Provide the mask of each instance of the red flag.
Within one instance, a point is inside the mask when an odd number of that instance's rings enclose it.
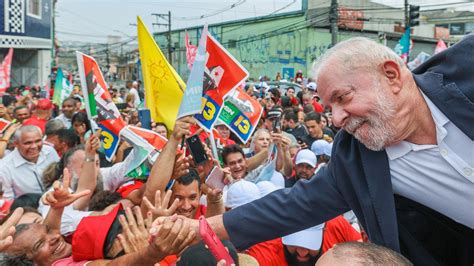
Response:
[[[10,87],[11,70],[11,66],[13,55],[13,48],[10,48],[2,63],[0,65],[0,93],[4,93],[8,87]]]
[[[186,58],[187,62],[187,64],[189,69],[190,69],[191,71],[192,67],[196,53],[197,53],[198,47],[189,43],[189,37],[187,31],[185,34]]]
[[[156,150],[161,151],[164,147],[167,142],[167,139],[157,133],[157,132],[134,126],[129,126],[132,132],[141,137],[154,147]]]
[[[447,47],[445,43],[442,39],[438,39],[440,40],[438,41],[435,49],[434,54],[436,54],[446,49],[447,49]]]
[[[248,73],[238,61],[220,44],[209,33],[206,46],[207,58],[203,88],[204,101],[202,114],[194,115],[201,127],[202,127],[209,132],[217,119],[221,111],[223,103],[223,99],[231,90],[235,88],[248,77]]]
[[[0,132],[3,132],[11,123],[10,121],[0,118]]]

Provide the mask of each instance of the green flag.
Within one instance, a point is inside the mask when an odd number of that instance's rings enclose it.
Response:
[[[56,78],[54,90],[53,101],[53,103],[57,105],[57,106],[61,106],[63,101],[70,96],[73,90],[73,86],[67,78],[65,77],[61,68],[58,68]]]

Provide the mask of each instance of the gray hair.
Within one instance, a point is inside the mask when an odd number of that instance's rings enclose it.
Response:
[[[313,75],[316,79],[321,69],[325,67],[330,58],[336,58],[340,62],[341,66],[349,70],[359,67],[370,67],[374,69],[382,62],[385,60],[393,60],[401,67],[405,67],[403,60],[390,48],[376,42],[376,41],[363,37],[355,37],[339,43],[327,51],[313,63]]]
[[[47,136],[56,134],[58,130],[65,128],[64,123],[61,121],[56,119],[52,119],[47,122],[45,126],[45,135]]]
[[[253,152],[255,151],[255,143],[259,135],[263,132],[264,132],[270,135],[270,134],[269,130],[268,130],[264,128],[259,128],[261,129],[256,130],[252,138],[250,146],[250,151]]]
[[[32,125],[24,125],[26,126],[22,126],[18,129],[16,131],[14,135],[14,139],[15,141],[19,141],[23,133],[35,132],[35,131],[39,133],[41,136],[43,135],[41,130],[38,126]]]

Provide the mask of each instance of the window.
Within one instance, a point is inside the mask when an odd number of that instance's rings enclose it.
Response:
[[[42,5],[41,4],[41,0],[28,0],[27,11],[27,15],[33,17],[40,19],[42,18],[41,9]]]

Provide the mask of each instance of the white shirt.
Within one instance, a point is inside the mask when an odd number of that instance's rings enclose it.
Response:
[[[42,180],[42,176],[44,169],[52,163],[60,161],[55,149],[47,145],[43,145],[38,159],[36,163],[32,163],[26,160],[22,157],[17,149],[6,156],[0,161],[0,180],[3,184],[4,196],[5,198],[12,199],[27,193],[43,193],[44,191]]]
[[[134,95],[134,104],[135,108],[138,108],[141,102],[140,99],[139,94],[137,90],[138,89],[136,89],[132,87],[129,92],[130,94]]]
[[[63,122],[63,123],[67,129],[71,128],[72,124],[71,125],[71,120],[73,119],[65,117],[65,115],[64,114],[60,114],[60,115],[55,118],[55,119],[60,121]]]
[[[394,193],[418,202],[456,221],[474,229],[474,146],[474,142],[449,120],[427,97],[423,95],[427,103],[436,126],[437,145],[419,145],[404,141],[398,144],[386,148],[389,161],[392,184]]]

